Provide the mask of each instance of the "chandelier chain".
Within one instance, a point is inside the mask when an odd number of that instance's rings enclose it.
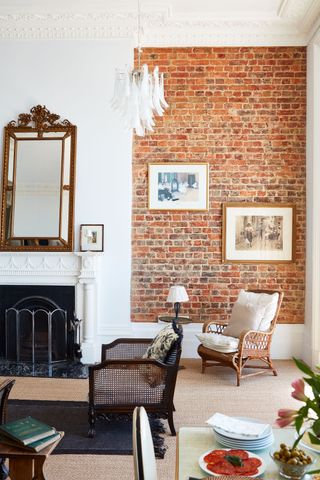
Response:
[[[141,51],[142,53],[141,44],[141,7],[140,0],[138,0],[138,15],[137,24],[138,30],[137,34],[138,38],[138,68],[140,71],[141,67]]]

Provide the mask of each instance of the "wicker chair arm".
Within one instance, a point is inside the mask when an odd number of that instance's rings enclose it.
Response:
[[[227,323],[214,321],[205,321],[203,325],[203,333],[215,333],[222,334],[227,325]]]
[[[246,330],[241,333],[239,340],[239,349],[238,347],[239,352],[243,351],[256,350],[265,350],[269,348],[272,337],[273,332],[267,331],[266,332],[260,331],[250,330]]]

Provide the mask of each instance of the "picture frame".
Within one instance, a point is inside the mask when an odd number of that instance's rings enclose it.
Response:
[[[208,210],[209,200],[208,190],[209,163],[149,163],[148,168],[148,206],[149,210],[178,210],[201,211]]]
[[[222,263],[291,263],[295,261],[296,232],[296,206],[291,204],[271,203],[237,202],[228,202],[223,205],[222,255]]]
[[[80,224],[80,252],[90,251],[99,252],[103,252],[104,248],[104,224]]]

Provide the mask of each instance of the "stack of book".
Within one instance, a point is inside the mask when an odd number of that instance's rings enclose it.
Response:
[[[61,434],[54,428],[29,416],[18,420],[0,425],[0,443],[6,444],[17,448],[21,448],[33,452],[38,452],[55,442],[61,437]]]

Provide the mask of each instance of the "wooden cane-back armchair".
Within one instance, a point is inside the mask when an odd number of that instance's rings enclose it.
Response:
[[[164,361],[160,361],[148,358],[142,358],[153,339],[141,339],[123,338],[102,346],[101,363],[89,367],[89,429],[88,436],[93,437],[95,433],[95,422],[97,414],[124,413],[132,414],[136,406],[143,406],[148,413],[155,413],[168,420],[172,436],[176,434],[173,419],[174,406],[173,401],[175,387],[181,352],[182,333],[179,329],[178,338],[171,347]]]
[[[213,366],[228,366],[232,368],[236,371],[237,379],[237,386],[240,386],[240,379],[246,377],[261,374],[270,369],[275,376],[278,374],[274,367],[270,355],[271,343],[283,297],[283,291],[274,290],[246,289],[247,292],[270,294],[279,293],[276,311],[268,331],[263,331],[247,330],[242,332],[239,339],[238,349],[236,352],[224,353],[208,348],[200,344],[198,348],[198,353],[202,360],[202,373],[204,373],[206,367]],[[203,326],[203,333],[211,333],[222,334],[228,323],[221,323],[214,321],[206,321]],[[252,369],[258,369],[252,373],[243,374],[242,371],[244,367]],[[260,361],[260,364],[251,364],[251,360]]]

